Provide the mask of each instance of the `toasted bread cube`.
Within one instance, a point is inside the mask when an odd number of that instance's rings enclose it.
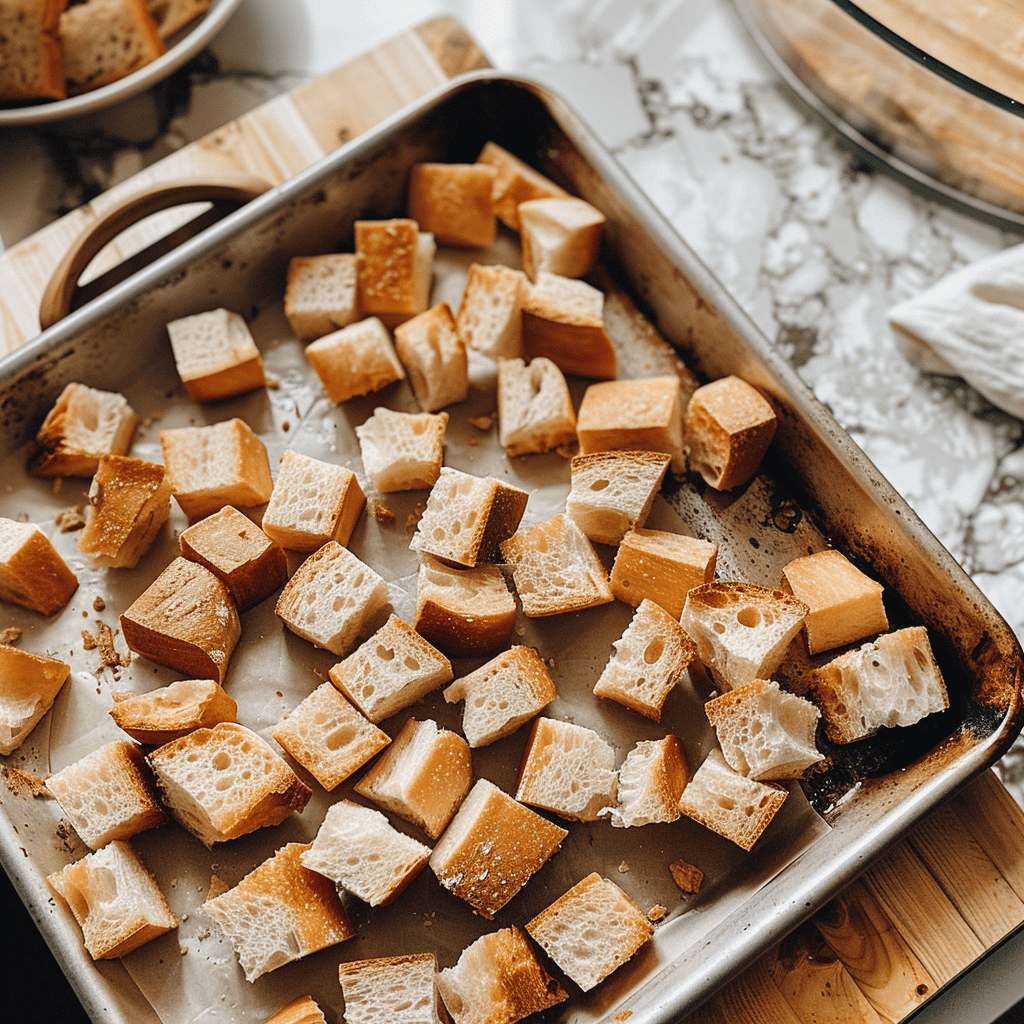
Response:
[[[339,978],[344,998],[346,1024],[438,1024],[442,1024],[437,986],[437,960],[432,952],[347,962],[339,964]]]
[[[447,703],[465,701],[461,728],[471,748],[481,747],[511,734],[541,711],[557,697],[556,687],[542,658],[533,648],[515,644],[469,674],[455,680],[443,692]]]
[[[605,569],[590,542],[579,528],[562,513],[539,524],[518,531],[501,545],[501,551],[511,566],[516,588],[522,603],[523,613],[529,617],[538,617],[585,609],[614,600]]]
[[[593,821],[600,817],[602,809],[614,806],[617,781],[615,750],[594,730],[568,722],[539,717],[532,726],[520,770],[516,798],[520,802],[552,811],[570,820]]]
[[[478,477],[444,466],[428,498],[425,509],[410,543],[410,549],[431,555],[451,565],[471,568],[479,562],[500,562],[500,545],[515,533],[527,505],[528,493],[491,477]]]
[[[304,995],[293,1000],[263,1022],[263,1024],[327,1024],[326,1020],[321,1009],[314,999],[308,995]]]
[[[141,746],[127,741],[113,741],[101,747],[49,777],[46,782],[47,789],[63,810],[80,838],[92,849],[98,849],[113,840],[126,840],[135,834],[164,823],[165,813],[160,803],[151,777],[145,765]]]
[[[463,737],[438,727],[433,720],[419,721],[409,718],[390,747],[354,787],[355,792],[423,830],[431,840],[436,840],[447,825],[470,789],[473,777],[470,747]]]
[[[416,164],[411,168],[407,199],[408,216],[417,222],[421,231],[432,233],[438,243],[451,246],[484,247],[492,244],[496,237],[496,218],[493,194],[496,175],[495,169],[487,164],[452,164],[427,162]]]
[[[135,741],[148,745],[164,745],[198,728],[209,728],[221,722],[235,722],[238,705],[215,680],[179,680],[142,694],[124,691],[113,691],[111,696],[114,703],[110,714],[116,724]]]
[[[456,318],[456,331],[466,346],[494,359],[521,357],[523,349],[521,307],[530,283],[523,272],[503,265],[484,265],[472,263],[469,268],[464,291]]]
[[[77,588],[78,580],[41,528],[35,524],[18,522],[0,517],[0,601],[13,603],[48,616],[54,614],[65,606]]]
[[[568,832],[512,798],[486,779],[479,778],[437,844],[430,858],[430,867],[444,887],[471,905],[476,912],[489,920],[516,895],[534,873],[557,851]]]
[[[675,883],[683,893],[691,895],[698,893],[703,882],[704,872],[692,864],[682,859],[676,859],[669,864],[670,873]]]
[[[167,328],[177,369],[188,394],[197,402],[221,400],[264,387],[266,383],[261,356],[245,321],[239,314],[222,307],[169,322]]]
[[[70,674],[70,665],[60,660],[31,653],[0,643],[0,755],[7,756],[21,744],[49,709]]]
[[[284,584],[287,579],[287,561],[284,551],[247,517],[232,506],[228,505],[182,532],[179,539],[182,556],[207,568],[227,587],[240,610],[245,611],[259,603]]]
[[[272,731],[272,737],[328,791],[335,788],[391,742],[390,737],[372,724],[328,681],[319,686],[282,720]]]
[[[334,686],[342,693],[372,722],[380,722],[420,699],[452,678],[451,664],[445,656],[396,615],[391,615],[385,624],[351,654],[329,670],[329,677]]]
[[[395,327],[395,344],[398,356],[407,371],[412,391],[424,412],[435,412],[445,406],[464,400],[468,392],[468,360],[465,346],[456,330],[455,320],[448,304],[443,302]]]
[[[531,200],[520,204],[519,209],[521,244],[524,270],[531,280],[536,280],[539,272],[543,271],[569,278],[581,278],[597,264],[602,233],[606,219],[602,213],[584,200],[574,197],[557,197]]]
[[[655,721],[660,721],[661,712],[668,695],[687,669],[698,660],[697,647],[676,618],[652,600],[644,599],[640,603],[622,637],[613,643],[614,654],[605,666],[593,689],[595,696],[613,700]]]
[[[669,466],[670,457],[667,453],[644,451],[614,451],[575,456],[570,463],[571,487],[566,503],[566,513],[593,542],[617,546],[632,527],[643,527]]]
[[[356,258],[354,253],[331,253],[319,255],[294,257],[290,260],[287,273],[284,301],[285,316],[297,338],[303,341],[311,340],[335,332],[359,319],[356,290]]]
[[[690,467],[699,473],[708,485],[718,490],[729,490],[748,482],[756,473],[774,435],[777,416],[768,401],[754,388],[738,377],[728,376],[698,388],[692,396],[686,410],[684,426],[685,442]]]
[[[201,427],[187,427],[162,430],[160,434],[164,463],[170,478],[173,496],[191,524],[229,505],[244,507],[261,505],[268,501],[272,491],[273,483],[266,447],[243,420],[233,419]]]
[[[522,305],[523,356],[528,360],[543,356],[555,363],[564,373],[599,379],[614,379],[617,373],[617,360],[614,347],[603,323],[603,294],[597,289],[583,281],[540,271],[535,282],[528,290]]]
[[[364,468],[376,490],[382,493],[431,488],[440,474],[443,458],[444,439],[449,418],[449,413],[405,413],[378,406],[370,418],[355,428]]]
[[[417,589],[414,627],[423,637],[449,657],[476,657],[490,654],[509,644],[516,621],[516,604],[499,566],[483,562],[472,568],[453,568],[428,555],[422,555],[417,577]]]
[[[612,592],[618,600],[637,607],[645,598],[654,601],[676,619],[681,615],[689,590],[714,580],[718,550],[712,543],[684,535],[636,527],[624,536],[617,551],[610,578]]]
[[[614,827],[634,827],[657,822],[668,822],[676,820],[680,814],[678,803],[688,780],[688,771],[685,756],[677,736],[669,735],[659,740],[641,740],[630,751],[619,769],[616,797],[617,803],[606,811]]]
[[[278,599],[275,611],[287,627],[301,637],[341,657],[355,645],[359,635],[387,604],[388,598],[387,584],[382,577],[346,548],[334,541],[329,541],[305,560],[285,586]]]
[[[409,218],[395,218],[390,220],[356,221],[354,226],[358,307],[364,315],[377,315],[389,326],[427,310],[433,271],[433,259],[437,244],[430,232],[421,232],[415,221]]]
[[[365,497],[353,472],[342,466],[324,462],[287,449],[282,456],[277,480],[262,519],[262,530],[284,549],[307,552],[315,550],[331,539],[346,546],[365,504]]]
[[[405,378],[405,370],[397,354],[390,334],[380,318],[372,316],[349,324],[310,343],[305,350],[306,357],[319,377],[330,400],[336,404],[376,391]]]
[[[90,557],[96,565],[115,568],[134,567],[150,547],[170,514],[171,485],[163,466],[139,459],[113,455],[102,455],[89,490],[86,524],[78,539],[78,549]]]
[[[65,0],[37,0],[33,3],[21,5],[3,5],[0,9],[0,35],[5,41],[4,46],[6,58],[0,66],[0,102],[46,99],[63,99],[66,95],[62,49],[59,34],[59,19],[65,7]]]
[[[99,456],[103,454],[123,455],[127,453],[137,426],[136,414],[122,394],[98,390],[79,383],[71,383],[66,386],[43,422],[36,436],[38,451],[30,462],[29,468],[33,475],[47,477],[91,476],[95,472]]]
[[[590,990],[633,956],[653,935],[654,928],[638,905],[615,883],[594,872],[584,878],[525,925],[526,930],[564,972],[585,991]]]
[[[306,844],[288,843],[247,875],[234,887],[204,902],[199,908],[215,921],[234,949],[247,981],[252,982],[264,974],[307,955],[354,937],[355,931],[335,889],[329,880],[304,866],[301,859],[309,848]]]
[[[178,557],[169,565],[120,617],[122,632],[127,645],[137,654],[198,679],[212,679],[223,684],[231,655],[242,632],[237,609],[226,585],[203,565]]]
[[[154,772],[164,804],[179,822],[208,847],[284,821],[294,811],[302,811],[311,796],[312,790],[299,779],[285,761],[257,733],[237,723],[223,722],[209,728],[197,729],[150,752],[147,759]]]
[[[178,923],[157,883],[130,845],[124,841],[115,841],[48,875],[46,880],[51,890],[67,904],[82,930],[85,947],[93,959],[111,959],[124,956],[154,938],[176,928]]]
[[[496,170],[493,193],[496,212],[500,220],[515,231],[520,229],[518,210],[520,203],[539,198],[569,196],[565,190],[504,148],[492,142],[486,142],[476,161],[492,167]]]
[[[154,0],[147,0],[147,5],[156,23],[160,35],[165,41],[199,15],[204,13],[209,9],[210,0]]]
[[[428,847],[394,828],[383,813],[346,800],[342,800],[330,806],[311,846],[300,856],[304,866],[325,876],[371,906],[386,905],[394,901],[427,864],[430,854]]]
[[[889,626],[882,600],[883,587],[855,567],[844,554],[834,549],[826,549],[793,560],[784,567],[780,587],[808,605],[809,611],[804,624],[809,652],[815,654],[842,646],[888,630]]]
[[[667,453],[672,459],[671,470],[681,473],[685,468],[682,440],[683,413],[679,378],[673,374],[649,378],[600,382],[587,388],[577,413],[577,429],[581,454],[622,450],[638,450]]]
[[[560,369],[552,361],[538,356],[527,365],[522,359],[503,359],[499,361],[497,398],[498,402],[499,440],[509,457],[530,453],[545,453],[576,442],[576,418],[568,386]]]

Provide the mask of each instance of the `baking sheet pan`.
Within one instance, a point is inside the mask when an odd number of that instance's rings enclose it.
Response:
[[[720,544],[718,575],[776,585],[782,565],[795,555],[832,541],[884,583],[892,624],[927,624],[953,698],[951,711],[838,756],[805,792],[799,788],[750,856],[687,821],[623,831],[604,823],[574,827],[564,848],[490,926],[442,891],[428,871],[390,908],[353,908],[358,937],[247,985],[228,946],[197,910],[213,872],[231,883],[284,842],[310,839],[327,802],[349,794],[345,786],[280,826],[207,851],[174,825],[132,840],[184,920],[180,928],[117,963],[91,964],[69,915],[54,905],[42,877],[86,851],[59,821],[59,808],[16,788],[0,794],[0,856],[88,1009],[96,1020],[262,1020],[293,996],[311,990],[335,1021],[341,1018],[336,963],[392,951],[435,949],[444,967],[476,933],[526,919],[592,869],[620,883],[643,907],[666,906],[654,943],[586,998],[578,996],[546,1017],[562,1021],[609,1020],[629,1008],[633,1024],[674,1021],[805,918],[932,807],[1000,756],[1020,727],[1020,651],[1011,632],[972,584],[562,101],[535,83],[482,72],[447,87],[250,204],[67,318],[0,364],[0,449],[5,459],[0,514],[40,521],[84,581],[70,606],[52,622],[5,606],[3,617],[25,629],[21,647],[71,659],[76,678],[10,765],[43,777],[118,734],[107,717],[110,689],[148,689],[177,676],[143,660],[102,673],[78,640],[81,631],[110,623],[171,558],[183,520],[178,513],[154,549],[131,573],[91,571],[52,521],[57,511],[83,502],[84,485],[70,480],[58,490],[23,475],[24,447],[65,382],[124,389],[144,422],[131,453],[158,459],[160,428],[244,416],[268,443],[272,467],[285,446],[337,460],[361,473],[353,430],[378,404],[414,409],[405,385],[336,408],[326,402],[281,314],[284,272],[290,256],[351,249],[353,220],[401,213],[408,167],[419,160],[469,161],[488,139],[505,146],[601,209],[608,218],[603,265],[694,371],[705,379],[735,372],[768,393],[780,414],[779,430],[764,471],[748,488],[719,497],[682,478],[663,490],[650,525],[708,537]],[[619,604],[550,620],[520,620],[516,641],[534,644],[549,659],[561,697],[546,713],[612,733],[621,758],[633,740],[677,732],[694,770],[713,741],[700,708],[709,684],[697,677],[673,692],[660,727],[632,715],[626,724],[587,695],[631,613]],[[167,320],[223,305],[246,315],[277,387],[231,402],[198,408],[184,398],[166,343]],[[319,682],[336,659],[289,634],[273,616],[272,598],[243,617],[244,638],[227,678],[244,722],[264,733]],[[559,455],[507,460],[479,419],[493,414],[493,364],[474,356],[470,399],[451,411],[445,463],[476,473],[498,475],[532,492],[525,522],[541,521],[564,500],[568,467]],[[396,519],[388,526],[364,514],[351,547],[386,576],[395,612],[411,619],[415,565],[406,543],[422,494],[387,499]],[[671,347],[634,339],[620,345],[623,376],[648,376],[678,367]],[[524,737],[518,734],[474,756],[476,772],[511,790]],[[480,254],[448,252],[439,261],[434,297],[457,305],[465,267]],[[667,863],[679,856],[699,862],[709,879],[698,898],[683,898],[668,878]],[[436,696],[409,711],[457,727],[459,713]],[[515,239],[504,234],[486,260],[516,263]],[[572,382],[577,404],[587,382]],[[393,736],[404,716],[385,724]]]

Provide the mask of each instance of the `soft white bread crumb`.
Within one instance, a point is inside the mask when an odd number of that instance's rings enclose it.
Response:
[[[60,806],[83,842],[95,850],[116,839],[125,840],[136,834],[164,822],[165,814],[157,796],[151,775],[145,764],[141,747],[128,741],[115,741],[108,743],[47,778],[47,789]]]
[[[436,243],[430,232],[421,232],[415,221],[408,217],[378,221],[356,221],[354,225],[358,308],[366,315],[378,315],[389,326],[426,310],[429,300]]]
[[[208,728],[225,721],[232,722],[236,720],[237,704],[215,680],[191,680],[176,681],[145,693],[115,691],[111,693],[113,704],[110,714],[116,724],[134,740],[147,745],[161,745],[172,741],[198,728]]]
[[[670,822],[679,817],[678,803],[689,777],[684,753],[677,736],[669,735],[659,740],[641,740],[634,746],[618,770],[617,805],[608,809],[607,813],[613,825],[620,827],[634,827],[656,822]]]
[[[436,483],[442,467],[444,440],[449,417],[448,412],[430,413],[405,413],[378,406],[370,418],[355,428],[364,468],[375,489],[380,493],[430,488]]]
[[[77,578],[40,527],[32,523],[23,523],[0,517],[0,601],[13,603],[48,616],[54,614],[65,606],[78,586]]]
[[[629,959],[652,937],[654,929],[640,908],[618,885],[594,872],[584,878],[525,925],[527,931],[561,969],[584,991],[589,991]]]
[[[330,253],[321,255],[293,257],[289,262],[284,299],[284,313],[297,338],[304,341],[322,337],[355,322],[359,317],[356,292],[356,258],[354,253]]]
[[[910,726],[930,714],[943,710],[949,706],[947,693],[940,669],[934,657],[925,626],[912,626],[882,635],[873,642],[843,653],[818,669],[812,677],[812,694],[821,709],[829,739],[837,743],[848,743],[870,736],[883,727]]]
[[[427,162],[412,165],[407,194],[407,213],[417,223],[421,231],[432,233],[439,244],[470,247],[484,247],[492,244],[496,236],[496,218],[494,198],[495,169],[487,164],[463,164]]]
[[[151,752],[147,759],[155,773],[164,804],[181,824],[198,837],[207,847],[283,821],[294,811],[302,811],[311,796],[311,790],[295,774],[285,761],[255,732],[237,723],[221,723],[211,728],[198,729]]]
[[[301,855],[302,865],[328,878],[371,906],[385,905],[392,902],[426,865],[431,851],[427,846],[395,829],[381,812],[344,799],[330,806],[311,846]]]
[[[48,710],[70,674],[70,665],[60,660],[35,654],[0,643],[0,755],[7,756],[20,745]]]
[[[497,392],[499,440],[509,457],[530,453],[545,453],[576,442],[576,417],[567,383],[560,369],[552,361],[538,356],[527,365],[522,359],[503,359],[499,361]]]
[[[518,232],[520,226],[518,208],[522,202],[540,198],[569,196],[569,193],[521,159],[497,144],[489,141],[485,144],[477,158],[477,162],[483,163],[494,168],[496,173],[493,189],[495,208],[499,219],[509,227]]]
[[[394,332],[395,346],[398,357],[407,372],[410,384],[417,401],[424,412],[433,412],[465,399],[468,392],[468,359],[465,344],[457,333],[455,320],[448,303],[442,302],[396,327]]]
[[[543,660],[534,648],[516,645],[499,654],[472,672],[455,680],[443,692],[447,703],[465,701],[461,728],[471,748],[476,748],[489,744],[514,732],[537,714],[557,697],[555,685]]]
[[[757,679],[715,698],[704,705],[707,716],[715,730],[726,761],[738,772],[756,780],[798,778],[809,767],[822,759],[814,739],[820,712],[810,701],[782,690],[776,682]]]
[[[522,324],[521,309],[529,284],[527,277],[522,271],[502,265],[485,265],[472,263],[469,268],[465,287],[456,319],[456,330],[466,346],[494,359],[522,357]]]
[[[166,325],[177,370],[190,397],[197,402],[215,401],[242,394],[265,386],[266,382],[260,353],[245,321],[239,314],[222,307],[171,321]]]
[[[215,921],[234,949],[247,981],[252,982],[264,974],[307,955],[353,937],[355,932],[333,885],[325,878],[303,866],[301,858],[309,846],[290,842],[247,875],[233,888],[204,902],[199,909]]]
[[[405,371],[388,330],[379,317],[370,316],[322,336],[305,347],[305,355],[319,378],[330,400],[336,404],[376,391],[405,378]]]
[[[323,1012],[311,996],[305,995],[296,998],[263,1022],[263,1024],[326,1024]]]
[[[447,825],[470,789],[473,776],[470,749],[466,739],[441,728],[432,720],[419,721],[409,718],[390,747],[354,786],[356,792],[401,818],[423,829],[430,839],[436,840]]]
[[[329,670],[330,681],[372,722],[379,722],[414,703],[430,692],[451,680],[453,675],[450,661],[402,619],[392,613],[385,624],[348,656]]]
[[[154,938],[176,928],[178,923],[157,883],[130,845],[124,841],[116,840],[49,875],[46,880],[51,890],[67,904],[81,928],[86,949],[93,959],[109,959],[123,956]]]
[[[437,961],[432,952],[348,962],[339,964],[339,978],[344,998],[344,1017],[346,1024],[442,1024],[439,1008],[439,995],[437,987]]]
[[[599,255],[601,238],[606,219],[602,213],[584,200],[574,197],[556,197],[531,200],[521,203],[518,210],[523,264],[526,274],[534,281],[542,271],[570,278],[581,278],[593,268]]]
[[[543,967],[525,935],[515,925],[482,936],[464,950],[455,966],[442,970],[438,976],[438,986],[445,1006],[457,1024],[513,1024],[531,1015],[563,1002],[568,996],[561,986]]]
[[[680,621],[696,644],[702,661],[726,688],[735,688],[756,678],[767,679],[783,657],[790,643],[800,630],[807,612],[807,605],[779,591],[740,581],[718,581],[693,588],[688,593]]]
[[[126,399],[119,393],[98,390],[79,383],[71,383],[66,386],[45,418],[36,436],[38,451],[30,463],[30,471],[36,476],[91,476],[95,471],[99,456],[103,454],[123,455],[127,453],[137,426],[137,417]]]
[[[371,723],[329,682],[324,682],[299,703],[272,731],[273,739],[312,775],[328,791],[334,789],[391,742],[390,737]]]
[[[430,867],[445,888],[468,903],[483,917],[490,919],[515,896],[531,877],[557,851],[568,832],[514,799],[486,779],[479,778],[431,853]]]

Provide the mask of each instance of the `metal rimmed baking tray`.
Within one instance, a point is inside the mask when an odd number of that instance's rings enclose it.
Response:
[[[139,659],[119,673],[98,671],[76,638],[100,618],[116,625],[116,613],[157,574],[176,548],[173,528],[131,574],[91,573],[75,555],[73,536],[54,531],[51,513],[82,500],[84,489],[69,482],[59,491],[23,475],[25,447],[62,385],[73,380],[126,392],[144,420],[134,453],[151,457],[160,427],[244,416],[266,440],[273,460],[287,446],[326,452],[358,469],[351,430],[378,405],[408,403],[402,389],[333,408],[320,395],[281,314],[284,274],[290,256],[349,249],[355,219],[400,214],[410,165],[418,161],[471,161],[488,139],[503,145],[603,211],[608,219],[602,261],[612,288],[628,296],[668,342],[620,343],[623,374],[646,377],[683,363],[704,380],[735,372],[762,390],[778,409],[779,429],[762,473],[746,489],[717,496],[687,477],[676,479],[660,496],[656,521],[708,537],[720,545],[719,575],[775,585],[784,562],[816,545],[836,544],[883,584],[892,625],[926,624],[950,690],[951,709],[915,727],[837,752],[748,856],[687,821],[622,831],[602,822],[573,827],[565,846],[491,924],[473,916],[425,872],[391,908],[353,908],[357,938],[281,968],[250,986],[198,910],[212,872],[231,883],[284,842],[307,839],[316,828],[315,810],[208,852],[175,825],[133,839],[184,920],[181,928],[117,963],[93,964],[82,950],[78,929],[48,893],[43,876],[86,851],[60,823],[55,806],[10,786],[0,793],[0,856],[91,1015],[98,1021],[262,1020],[293,996],[311,990],[338,1020],[337,962],[399,950],[435,949],[444,967],[476,933],[523,921],[591,869],[611,876],[646,909],[660,902],[668,910],[652,945],[586,997],[579,995],[539,1020],[609,1021],[628,1008],[631,1024],[675,1021],[806,918],[938,803],[998,759],[1019,731],[1021,651],[1011,631],[967,577],[562,100],[536,83],[484,72],[458,80],[247,205],[71,314],[0,364],[0,449],[6,480],[0,515],[36,517],[82,573],[79,594],[54,622],[4,607],[4,617],[24,628],[23,647],[71,657],[76,673],[47,718],[7,765],[43,777],[111,736],[106,710],[110,689],[147,688],[176,676]],[[536,645],[552,665],[561,698],[547,713],[610,731],[623,754],[629,737],[679,732],[694,769],[711,743],[699,706],[707,691],[696,678],[670,698],[661,726],[624,721],[586,696],[630,614],[624,606],[520,623],[520,640]],[[166,322],[216,305],[245,314],[278,387],[218,406],[195,407],[185,400],[168,352]],[[243,619],[243,643],[226,680],[256,729],[264,731],[318,681],[336,659],[287,634],[266,602]],[[567,472],[561,455],[506,460],[480,419],[493,411],[493,367],[475,362],[470,400],[451,411],[446,462],[471,471],[501,474],[531,491],[528,515],[540,516],[559,502]],[[364,515],[352,546],[387,577],[400,615],[410,599],[408,523],[422,494],[395,500],[391,522]],[[474,757],[475,770],[507,788],[513,784],[523,739],[511,737]],[[700,861],[708,880],[699,897],[683,900],[664,869],[677,856]],[[435,298],[457,302],[459,275],[474,254],[448,252],[440,262]],[[457,724],[453,710],[436,699],[411,710]],[[505,235],[487,257],[516,259],[515,240]],[[577,400],[587,382],[572,382]]]

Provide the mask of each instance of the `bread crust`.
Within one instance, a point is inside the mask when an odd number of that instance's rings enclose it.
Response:
[[[496,236],[496,219],[494,197],[496,170],[487,164],[427,163],[414,164],[411,168],[407,199],[407,214],[418,223],[420,230],[432,233],[440,244],[465,247],[484,247],[493,243]]]
[[[40,527],[31,523],[21,523],[0,517],[0,601],[17,604],[46,616],[53,615],[65,607],[78,586],[77,578]]]
[[[0,5],[0,37],[5,41],[0,48],[0,101],[47,99],[62,99],[66,96],[63,53],[59,36],[59,21],[68,0],[23,0],[23,2]]]
[[[23,742],[52,705],[58,693],[70,676],[70,665],[60,660],[35,654],[0,643],[0,755],[8,756]]]
[[[569,196],[568,192],[525,162],[497,144],[489,141],[484,145],[476,161],[495,167],[496,175],[493,188],[495,208],[499,219],[512,229],[518,231],[520,227],[518,207],[521,202],[540,198]]]
[[[117,690],[110,695],[113,701],[110,715],[119,728],[139,743],[154,746],[159,746],[177,739],[198,728],[209,728],[223,721],[236,721],[237,704],[215,680],[180,680],[142,694]]]

